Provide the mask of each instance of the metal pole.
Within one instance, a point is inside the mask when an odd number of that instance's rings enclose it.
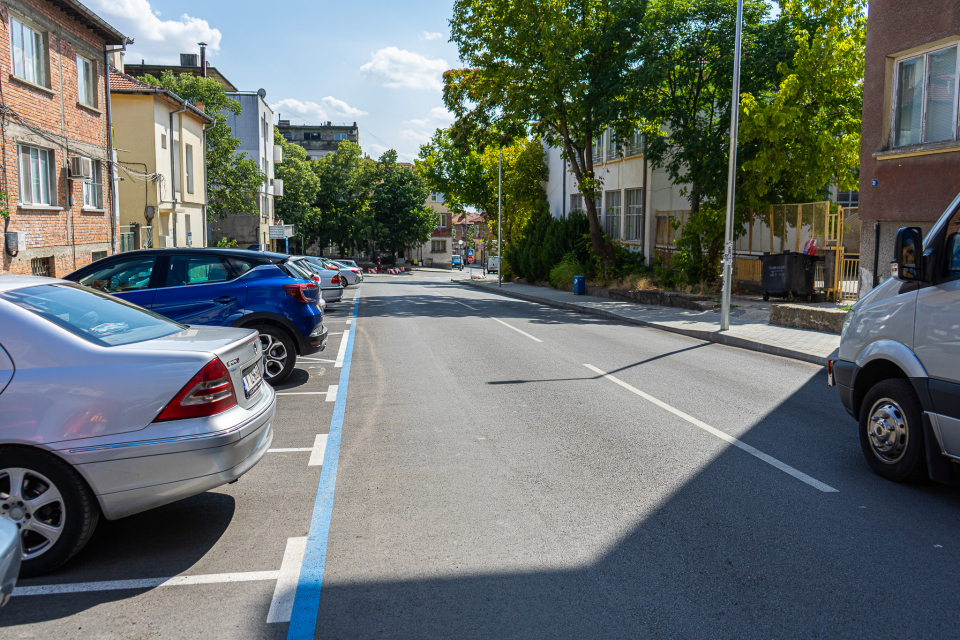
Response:
[[[502,248],[502,146],[499,151],[498,168],[498,256],[499,260],[498,269],[498,287],[502,287],[502,269],[503,265]]]
[[[720,331],[729,330],[732,279],[733,251],[733,236],[738,125],[741,50],[742,38],[743,0],[738,0],[733,83],[731,114],[730,145],[728,175],[728,187],[723,264],[723,282],[721,320]]]

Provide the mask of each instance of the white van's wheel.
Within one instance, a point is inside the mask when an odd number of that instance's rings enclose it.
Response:
[[[920,403],[909,381],[902,379],[888,379],[878,383],[869,390],[861,406],[860,425],[860,440],[864,455],[874,472],[883,477],[898,482],[915,482],[927,476]]]

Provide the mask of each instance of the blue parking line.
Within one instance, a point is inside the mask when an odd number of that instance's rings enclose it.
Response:
[[[312,515],[306,548],[300,572],[287,636],[287,640],[311,640],[315,637],[321,590],[326,558],[328,538],[334,500],[334,494],[341,441],[353,347],[356,331],[356,319],[359,307],[359,289],[358,285],[357,302],[354,306],[352,329],[349,334],[320,477]]]

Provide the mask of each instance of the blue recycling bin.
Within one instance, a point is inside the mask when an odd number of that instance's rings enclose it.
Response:
[[[574,275],[573,291],[574,295],[586,295],[586,289],[585,276],[579,275]]]

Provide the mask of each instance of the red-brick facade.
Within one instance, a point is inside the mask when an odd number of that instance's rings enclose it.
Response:
[[[116,250],[116,235],[111,208],[110,153],[107,120],[104,57],[105,46],[122,44],[124,38],[81,5],[73,1],[11,0],[0,3],[0,104],[2,120],[0,187],[6,194],[5,207],[10,217],[3,221],[5,232],[18,232],[19,250],[4,248],[0,272],[28,274],[45,268],[51,275],[62,276],[90,262],[96,253],[109,255]],[[50,150],[55,159],[52,180],[55,186],[49,207],[21,203],[18,144]],[[45,86],[39,86],[13,75],[11,49],[11,16],[42,34],[46,60]],[[67,158],[76,154],[101,161],[102,205],[84,208],[81,182],[67,179]],[[96,63],[95,106],[89,107],[79,102],[77,60],[78,54]]]

